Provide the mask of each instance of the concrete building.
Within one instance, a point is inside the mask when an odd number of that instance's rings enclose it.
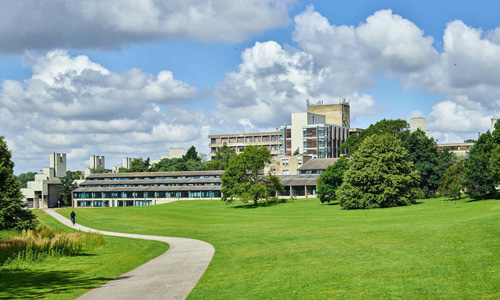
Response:
[[[310,160],[307,162],[301,167],[298,170],[300,176],[318,176],[326,170],[326,169],[329,165],[333,165],[337,158],[325,158],[323,159],[316,159]]]
[[[92,170],[101,169],[105,169],[105,157],[103,156],[98,156],[92,155],[94,156],[90,156],[90,169]]]
[[[172,148],[172,146],[169,150],[169,155],[163,155],[162,154],[161,159],[169,158],[167,159],[178,158],[182,158],[184,154],[184,151],[182,147],[180,148]]]
[[[426,130],[425,122],[425,118],[421,117],[417,117],[415,118],[411,118],[410,121],[410,132],[412,133],[418,130],[419,129],[423,131],[426,135],[428,138],[430,135],[429,130]]]
[[[56,207],[58,206],[59,194],[59,186],[61,182],[61,178],[65,176],[66,172],[66,154],[52,153],[50,156],[50,164],[48,168],[43,168],[41,174],[35,174],[35,180],[27,183],[27,188],[22,188],[21,190],[24,196],[24,201],[26,201],[29,208],[33,208],[42,209]]]
[[[459,156],[463,157],[467,155],[470,149],[475,144],[473,143],[447,143],[445,144],[437,144],[438,150],[448,149],[451,152]]]
[[[326,118],[326,124],[334,125],[342,127],[350,128],[350,106],[346,99],[342,98],[339,102],[339,104],[324,104],[323,101],[320,101],[316,104],[311,104],[307,100],[307,112],[317,114],[324,115]]]
[[[271,169],[275,172],[272,173],[278,176],[299,175],[298,170],[301,166],[312,158],[312,156],[302,155],[297,155],[295,156],[276,156],[272,158],[272,163],[264,168],[264,174],[268,174]]]
[[[134,160],[138,158],[133,158],[125,157],[127,158],[123,158],[122,163],[122,167],[128,169],[130,169],[131,163]]]
[[[277,131],[275,132],[251,133],[233,134],[209,135],[210,142],[209,146],[211,150],[209,154],[210,158],[214,156],[217,148],[221,147],[225,144],[230,148],[236,151],[239,155],[246,147],[251,145],[260,147],[263,146],[267,148],[271,153],[274,156],[281,154],[281,141],[280,143],[281,131]]]

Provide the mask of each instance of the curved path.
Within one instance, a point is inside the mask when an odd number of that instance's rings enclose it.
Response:
[[[213,256],[215,250],[211,244],[193,239],[132,234],[119,233],[95,230],[78,224],[73,226],[71,221],[59,214],[53,209],[46,209],[45,211],[62,223],[77,230],[85,231],[98,232],[104,235],[161,241],[171,245],[168,251],[156,258],[114,279],[103,285],[88,292],[76,299],[138,299],[142,300],[155,299],[185,299],[207,268]]]

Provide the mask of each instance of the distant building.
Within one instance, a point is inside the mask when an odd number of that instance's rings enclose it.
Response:
[[[328,166],[333,165],[337,158],[324,158],[322,159],[313,159],[306,162],[303,166],[298,169],[299,173],[300,176],[309,175],[318,176],[325,171]]]
[[[167,159],[178,158],[182,158],[184,154],[184,151],[182,147],[180,148],[170,148],[169,151],[169,155],[163,155],[162,154],[161,159],[169,158]]]
[[[443,144],[437,144],[438,150],[442,150],[447,149],[451,152],[459,156],[466,156],[474,144],[475,143],[447,143]]]
[[[259,147],[266,147],[270,151],[272,155],[277,155],[281,154],[281,141],[280,143],[281,132],[277,131],[275,132],[249,133],[233,134],[209,135],[210,142],[209,146],[211,150],[209,154],[210,158],[214,156],[217,149],[221,147],[225,144],[230,148],[236,151],[239,155],[246,147],[251,145]]]
[[[301,166],[312,158],[312,156],[302,155],[298,155],[294,156],[276,156],[272,158],[272,163],[264,168],[264,174],[268,174],[272,167],[274,170],[274,174],[278,176],[283,175],[285,176],[290,175],[298,175],[298,170]]]
[[[103,156],[97,156],[93,155],[95,156],[90,156],[90,169],[92,170],[101,169],[105,169],[105,157]]]
[[[342,127],[350,128],[350,105],[345,99],[341,99],[339,104],[323,104],[323,101],[320,101],[316,104],[311,104],[307,100],[307,112],[317,114],[324,115],[326,118],[326,124],[334,125]]]
[[[125,157],[127,158],[123,158],[122,163],[122,167],[126,169],[130,169],[131,163],[134,160],[138,158],[133,158]]]
[[[24,199],[27,203],[29,208],[33,208],[42,209],[56,207],[58,206],[58,200],[60,199],[59,190],[59,186],[61,183],[61,178],[65,176],[66,172],[66,154],[56,153],[52,153],[50,156],[50,164],[48,168],[42,168],[42,174],[35,174],[35,181],[29,181],[26,188],[21,189]]]
[[[425,133],[428,138],[430,135],[429,131],[427,129],[426,131],[425,118],[421,117],[417,117],[415,118],[411,118],[410,121],[410,132],[412,133],[418,130],[419,129]]]

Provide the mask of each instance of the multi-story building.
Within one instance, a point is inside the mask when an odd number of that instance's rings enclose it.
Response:
[[[324,115],[326,118],[326,124],[334,125],[342,127],[350,128],[350,105],[345,99],[341,99],[339,104],[324,104],[323,101],[320,101],[316,104],[311,104],[307,100],[307,112],[317,114]]]
[[[105,157],[103,156],[96,156],[94,155],[90,157],[90,169],[93,170],[101,169],[105,169]]]
[[[274,156],[281,154],[281,144],[280,140],[281,132],[277,131],[275,132],[251,133],[233,134],[209,135],[210,141],[211,141],[209,145],[211,151],[209,155],[212,158],[215,154],[217,148],[221,147],[225,144],[230,148],[236,151],[236,153],[241,153],[246,147],[251,145],[260,147],[263,146],[267,148],[271,153]]]
[[[283,176],[292,175],[298,175],[298,170],[301,166],[312,158],[312,156],[302,155],[296,155],[294,156],[277,156],[273,157],[271,164],[266,166],[264,169],[264,174],[268,174],[271,170],[275,171],[272,173],[278,176],[285,175]]]
[[[459,156],[466,156],[474,144],[475,143],[448,143],[444,144],[437,144],[438,150],[442,150],[447,149],[451,152]]]
[[[59,186],[61,183],[61,178],[65,176],[66,172],[66,154],[52,153],[50,156],[50,164],[48,168],[43,168],[41,174],[35,174],[35,181],[29,181],[27,184],[27,188],[22,188],[21,191],[23,193],[24,199],[27,203],[29,208],[37,208],[42,209],[56,207],[58,206],[58,201],[60,197],[59,192]]]
[[[295,152],[306,155],[312,156],[316,158],[333,158],[338,157],[342,154],[338,147],[349,137],[349,128],[334,125],[326,124],[326,117],[322,115],[308,113],[302,113],[292,114],[292,124],[290,128],[286,125],[281,128],[282,155],[291,155]]]

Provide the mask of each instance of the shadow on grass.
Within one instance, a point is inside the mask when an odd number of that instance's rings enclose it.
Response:
[[[54,271],[32,270],[17,270],[1,270],[0,275],[0,299],[36,299],[58,294],[62,294],[72,292],[76,289],[90,289],[100,285],[113,278],[100,277],[90,278],[82,278],[78,272],[72,271]]]
[[[279,204],[283,204],[291,202],[293,202],[293,200],[285,199],[281,199],[278,201],[262,201],[257,203],[257,205],[256,206],[253,202],[251,203],[246,203],[239,205],[229,207],[227,208],[236,209],[253,209],[261,207],[269,207],[278,206]]]

